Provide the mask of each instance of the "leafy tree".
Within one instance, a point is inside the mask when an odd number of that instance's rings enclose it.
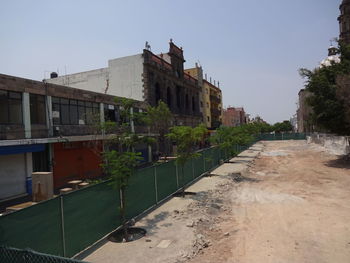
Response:
[[[195,151],[198,144],[203,141],[207,133],[206,127],[202,124],[194,128],[187,126],[175,126],[171,128],[169,133],[165,136],[175,142],[177,147],[176,157],[176,162],[179,166],[181,170],[180,177],[181,182],[184,182],[184,167],[186,163],[192,159],[196,158],[201,155]],[[184,197],[184,185],[181,189],[182,194]]]
[[[283,132],[288,132],[293,130],[293,127],[291,123],[289,122],[291,121],[286,120],[282,122],[278,122],[273,125],[273,130],[278,133]]]
[[[345,114],[347,107],[350,109],[349,102],[344,101],[339,95],[339,86],[337,82],[338,78],[342,76],[350,74],[350,46],[346,46],[340,43],[339,48],[341,59],[340,63],[333,63],[329,66],[326,66],[310,70],[303,68],[299,70],[299,74],[306,79],[305,87],[311,94],[307,99],[307,104],[312,107],[311,120],[312,124],[318,128],[318,130],[331,132],[341,134],[349,134],[350,128],[350,121],[346,118]]]
[[[226,127],[222,126],[216,130],[215,135],[211,137],[211,142],[218,145],[227,152],[231,155],[237,154],[235,151],[235,146],[238,145],[245,146],[251,144],[255,139],[255,135],[261,133],[270,132],[272,129],[271,125],[264,123],[250,123],[246,124],[236,127]]]
[[[123,99],[120,101],[115,101],[121,103],[120,117],[120,121],[118,124],[110,122],[105,123],[103,128],[108,129],[109,134],[107,142],[105,152],[103,153],[104,161],[102,165],[106,173],[110,176],[112,185],[118,189],[120,193],[121,201],[119,206],[125,241],[128,241],[129,237],[127,230],[126,219],[126,196],[125,194],[129,179],[132,175],[135,168],[143,158],[141,157],[141,153],[133,151],[137,143],[143,142],[150,143],[151,139],[147,137],[138,135],[132,132],[131,127],[131,122],[137,117],[132,113],[131,109],[134,105],[135,101],[128,99]]]
[[[167,156],[168,154],[166,146],[166,135],[169,131],[172,122],[173,116],[168,107],[167,104],[162,101],[159,101],[158,105],[155,107],[148,107],[147,112],[147,117],[146,117],[148,125],[150,125],[151,130],[156,133],[157,139],[157,152],[158,152],[162,155],[163,155]]]

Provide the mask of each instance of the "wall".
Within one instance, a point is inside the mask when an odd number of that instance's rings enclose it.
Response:
[[[135,55],[114,59],[108,61],[108,67],[90,71],[67,75],[52,79],[48,79],[47,82],[68,86],[85,90],[97,92],[115,96],[130,98],[141,101],[143,101],[143,84],[142,80],[143,66],[143,61],[142,54]]]
[[[65,86],[68,86],[85,90],[97,92],[101,93],[105,93],[106,88],[107,84],[107,80],[109,77],[108,68],[103,68],[101,69],[93,70],[79,73],[62,76],[57,77],[59,78],[48,79],[47,82]]]
[[[143,69],[143,59],[142,54],[137,54],[137,55],[119,58],[117,59],[109,60],[110,87],[109,86],[108,94],[129,98],[137,100],[142,101],[144,100],[143,93],[143,83],[142,79]]]
[[[211,120],[212,122],[211,114],[211,110],[210,93],[210,87],[208,82],[207,81],[203,81],[203,103],[204,111],[206,116],[205,117],[205,123],[208,128],[211,128]],[[208,119],[209,116],[209,121]]]
[[[343,155],[350,154],[350,137],[342,136],[338,136],[326,134],[319,134],[315,133],[308,136],[307,137],[307,142],[310,143],[314,143],[319,144],[325,147],[327,150],[329,152],[336,155]]]

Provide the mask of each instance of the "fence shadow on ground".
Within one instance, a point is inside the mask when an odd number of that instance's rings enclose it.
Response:
[[[346,169],[350,169],[350,156],[348,155],[343,155],[345,156],[341,156],[336,159],[325,162],[325,165],[329,167],[336,168]]]

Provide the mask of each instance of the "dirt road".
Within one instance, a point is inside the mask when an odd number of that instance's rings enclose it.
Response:
[[[350,166],[337,161],[338,157],[326,153],[323,148],[301,141],[279,141],[258,143],[213,171],[216,176],[204,177],[187,189],[197,194],[183,197],[174,197],[138,221],[136,225],[147,230],[147,236],[134,242],[124,243],[114,243],[106,240],[104,244],[93,249],[83,257],[86,261],[96,263],[110,263],[119,262],[138,263],[143,262],[176,263],[180,262],[203,263],[208,262],[261,263],[323,263],[327,262],[338,263],[350,263]]]
[[[277,142],[263,142],[265,148],[243,176],[221,195],[222,201],[230,209],[223,210],[214,216],[220,218],[211,228],[198,226],[196,231],[211,241],[211,245],[189,261],[194,262],[233,262],[237,263],[296,262],[320,263],[324,262],[343,263],[350,263],[350,165],[338,161],[336,156],[328,154],[320,147],[306,144],[305,141],[281,141]]]

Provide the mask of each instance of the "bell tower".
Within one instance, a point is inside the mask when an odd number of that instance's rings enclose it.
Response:
[[[350,44],[350,0],[343,0],[340,6],[340,15],[338,18],[340,29],[340,33],[339,38],[340,42],[341,42],[348,45]]]

